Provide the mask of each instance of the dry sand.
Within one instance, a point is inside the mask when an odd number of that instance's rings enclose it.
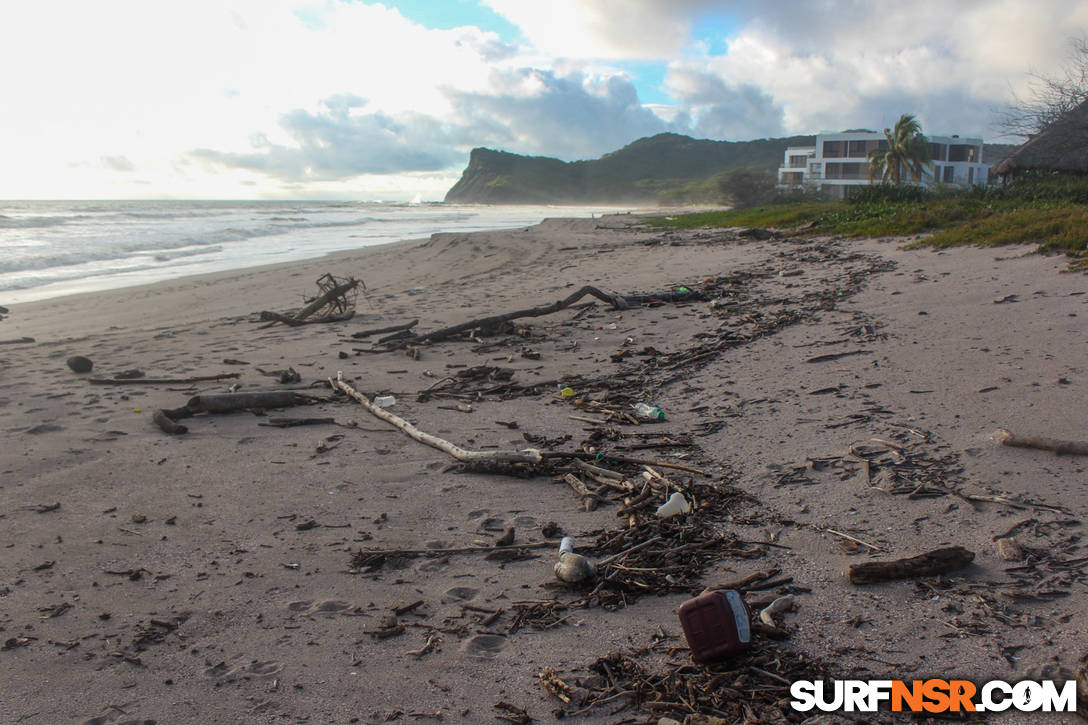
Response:
[[[342,401],[284,413],[357,419],[361,428],[271,428],[249,413],[193,418],[186,436],[168,437],[150,422],[152,409],[179,407],[194,393],[225,392],[230,381],[196,386],[92,386],[64,365],[69,355],[87,355],[101,376],[137,367],[153,378],[241,372],[242,392],[281,387],[254,369],[296,368],[305,386],[341,372],[363,391],[395,393],[394,411],[433,433],[476,449],[525,447],[521,433],[572,438],[560,448],[574,449],[594,426],[568,417],[579,412],[550,385],[538,394],[475,401],[466,415],[445,398],[418,402],[414,394],[468,364],[514,367],[516,383],[602,378],[642,365],[649,399],[668,413],[667,423],[617,427],[622,433],[695,433],[696,447],[627,453],[696,465],[757,498],[743,514],[723,512],[723,531],[748,541],[775,541],[756,559],[726,557],[704,574],[706,586],[776,565],[789,577],[798,608],[783,618],[790,638],[760,648],[808,653],[845,675],[1019,680],[1079,666],[1087,652],[1083,518],[1088,507],[1084,459],[994,445],[995,429],[1078,440],[1085,435],[1088,280],[1063,271],[1064,259],[1025,254],[1026,249],[906,251],[890,241],[751,241],[721,230],[663,234],[628,228],[629,218],[550,220],[533,228],[434,238],[303,262],[13,306],[0,338],[35,337],[36,344],[0,346],[0,642],[0,720],[22,723],[429,722],[495,722],[495,702],[511,702],[543,722],[564,705],[541,688],[536,675],[547,665],[573,684],[594,660],[613,651],[656,647],[644,657],[656,666],[685,661],[676,610],[688,595],[646,596],[624,610],[569,609],[556,627],[510,631],[513,602],[551,598],[553,551],[505,565],[476,555],[392,560],[372,573],[350,571],[351,553],[361,548],[465,547],[515,526],[518,542],[542,542],[541,525],[551,520],[573,534],[623,526],[613,505],[585,513],[568,487],[545,477],[527,478],[443,471],[450,460]],[[706,278],[759,306],[682,304],[614,311],[603,305],[528,321],[539,337],[434,344],[415,361],[400,352],[354,355],[350,332],[420,318],[420,331],[558,299],[586,283],[622,293],[701,285]],[[845,568],[868,557],[825,529],[846,533],[893,557],[959,544],[976,553],[974,565],[945,576],[859,588],[843,577]],[[364,278],[369,292],[351,322],[262,330],[254,313],[296,307],[324,271]],[[709,340],[741,339],[771,319],[780,329],[669,372],[667,356]],[[400,637],[370,636],[390,609],[419,601]],[[616,701],[585,714],[585,722],[655,722]],[[992,539],[1016,526],[1027,564],[1000,561]],[[895,457],[875,437],[904,449],[898,479],[875,474]],[[861,464],[843,455],[860,442],[875,461],[868,484]],[[946,490],[1031,503],[974,502]],[[538,361],[518,356],[527,344],[542,354]],[[854,354],[818,363],[809,358],[846,351]],[[1002,722],[1040,722],[1040,716],[1007,716]],[[601,399],[600,383],[578,397]],[[433,636],[435,650],[413,656]]]

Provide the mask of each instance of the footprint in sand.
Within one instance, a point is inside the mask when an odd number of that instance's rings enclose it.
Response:
[[[448,557],[444,557],[440,558],[434,558],[425,560],[417,566],[417,571],[423,573],[437,572],[443,569],[449,565],[449,561]]]
[[[221,662],[204,670],[204,675],[207,677],[217,679],[226,676],[231,672],[231,668],[224,662]]]
[[[247,677],[271,677],[283,671],[284,667],[283,663],[276,661],[253,661],[248,666],[236,670],[234,674]]]
[[[478,594],[478,590],[473,588],[457,586],[449,589],[442,594],[442,602],[459,601],[467,601],[472,599]]]
[[[204,673],[206,677],[218,680],[232,680],[240,678],[265,678],[275,676],[284,670],[284,664],[277,661],[263,661],[253,660],[248,665],[229,666],[225,661],[206,669]]]
[[[507,641],[505,637],[497,635],[487,634],[480,634],[469,638],[462,643],[460,647],[461,652],[468,657],[488,659],[495,657],[504,647]]]
[[[504,519],[496,517],[489,517],[484,519],[477,524],[477,529],[485,531],[501,531],[505,530],[506,526]]]
[[[333,615],[341,613],[351,608],[351,604],[345,601],[328,599],[330,600],[308,601],[302,601],[294,602],[288,605],[289,610],[295,612],[301,612],[300,616],[329,615]]]

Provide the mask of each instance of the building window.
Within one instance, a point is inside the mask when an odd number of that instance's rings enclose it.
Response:
[[[799,185],[803,184],[804,174],[799,172],[784,172],[782,175],[782,183],[786,185]]]
[[[968,172],[968,184],[969,186],[974,184],[975,167],[969,167]]]
[[[862,163],[827,163],[825,166],[825,179],[832,179],[857,180],[868,178],[868,164]]]
[[[826,158],[842,158],[846,156],[846,141],[823,141],[823,156]]]
[[[978,155],[977,147],[970,145],[959,144],[949,145],[949,153],[948,160],[952,162],[973,162],[978,160]]]
[[[950,165],[943,167],[943,176],[942,181],[945,183],[953,183],[954,179],[954,167]]]
[[[806,165],[808,157],[805,155],[791,155],[789,158],[789,168],[804,168]]]
[[[847,142],[847,157],[852,158],[867,158],[870,153],[878,149],[887,149],[888,145],[886,140],[852,140]]]

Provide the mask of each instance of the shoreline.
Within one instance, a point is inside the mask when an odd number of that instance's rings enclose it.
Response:
[[[146,209],[131,202],[113,201],[100,208],[83,210],[77,202],[64,202],[60,208],[43,208],[33,213],[21,207],[8,228],[0,222],[0,239],[14,242],[17,252],[13,267],[0,275],[0,281],[15,286],[0,293],[0,304],[9,305],[86,293],[139,286],[181,278],[319,258],[326,254],[429,237],[431,233],[480,231],[518,228],[558,214],[577,217],[629,211],[628,207],[531,205],[338,205],[325,202],[268,202],[268,210],[255,209],[253,202],[185,202],[144,202]],[[18,235],[20,230],[43,233],[26,247]]]
[[[675,611],[691,592],[641,595],[619,610],[576,605],[580,595],[553,588],[551,548],[506,563],[477,556],[388,557],[377,567],[353,567],[357,550],[431,550],[491,544],[511,527],[518,543],[547,546],[542,526],[553,521],[585,547],[625,525],[614,504],[587,511],[563,481],[448,471],[449,456],[417,443],[346,402],[328,401],[270,416],[353,418],[359,426],[268,427],[250,413],[195,417],[186,436],[168,437],[148,420],[151,409],[177,407],[194,394],[223,393],[230,384],[94,387],[64,366],[74,353],[94,359],[96,377],[138,367],[153,378],[241,372],[242,392],[282,387],[256,371],[292,368],[302,375],[299,391],[328,396],[317,384],[341,371],[361,391],[396,395],[392,410],[429,432],[475,450],[594,447],[694,466],[710,477],[665,474],[722,508],[706,510],[707,523],[749,544],[708,561],[696,588],[776,567],[790,580],[759,594],[793,596],[797,609],[782,616],[785,641],[759,640],[757,651],[814,657],[843,674],[895,678],[1035,679],[1083,664],[1088,584],[1078,570],[1060,568],[1085,556],[1078,524],[1088,512],[1078,458],[999,447],[989,437],[1000,426],[1020,434],[1073,437],[1088,400],[1082,369],[1088,282],[1062,272],[1064,260],[1005,249],[904,250],[886,241],[813,238],[752,242],[724,229],[663,232],[605,226],[592,219],[550,219],[528,229],[444,234],[320,258],[18,305],[0,325],[4,337],[35,336],[39,343],[0,348],[0,508],[11,546],[0,550],[1,640],[25,641],[0,652],[12,712],[32,723],[102,720],[149,718],[162,722],[381,721],[441,712],[447,721],[490,721],[496,701],[511,702],[542,722],[564,704],[541,688],[537,675],[547,666],[580,691],[595,692],[590,665],[618,651],[657,671],[687,659]],[[520,322],[516,333],[372,354],[351,332],[419,319],[421,331],[561,299],[585,284],[624,294],[688,287],[711,291],[712,301],[614,310],[600,303]],[[369,290],[349,322],[260,329],[254,312],[295,308],[325,270],[362,279]],[[942,545],[964,545],[976,555],[971,567],[939,577],[859,587],[841,575],[854,562],[916,554]],[[667,411],[662,424],[590,424],[638,398]],[[512,626],[525,602],[558,601],[567,607],[556,624]],[[1013,528],[1031,567],[1000,561],[991,539]],[[636,715],[620,699],[569,720],[601,724]],[[513,369],[512,384],[458,375],[479,366]],[[394,609],[405,632],[385,638],[371,634]],[[571,385],[581,406],[560,397],[554,380]],[[849,547],[834,529],[880,550]],[[995,723],[1038,722],[1010,713]]]

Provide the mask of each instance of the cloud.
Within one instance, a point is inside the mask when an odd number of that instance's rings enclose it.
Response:
[[[445,90],[453,111],[447,118],[409,112],[393,114],[368,110],[368,102],[355,94],[338,94],[325,99],[317,111],[295,109],[281,115],[275,132],[287,140],[275,143],[265,131],[252,133],[247,151],[234,152],[203,148],[191,151],[189,157],[204,164],[256,172],[287,182],[344,180],[365,175],[444,170],[462,165],[471,146],[490,146],[517,153],[555,156],[566,159],[594,158],[641,137],[669,130],[689,130],[687,115],[670,124],[640,103],[636,88],[622,75],[598,76],[577,73],[561,76],[547,70],[523,68],[495,74],[488,91],[468,92],[449,88]]]
[[[123,173],[128,172],[132,172],[136,168],[132,161],[125,156],[121,155],[105,156],[100,157],[100,162],[102,166],[110,170]]]
[[[666,80],[667,85],[683,106],[687,114],[693,118],[689,123],[693,134],[700,137],[728,140],[781,136],[785,133],[783,108],[770,94],[752,84],[729,84],[719,76],[694,68],[674,67],[669,70]]]
[[[440,121],[430,116],[414,113],[389,114],[381,112],[358,112],[366,105],[364,100],[349,93],[326,98],[323,109],[317,112],[295,109],[281,116],[279,127],[291,140],[291,145],[272,143],[263,132],[251,135],[252,150],[247,152],[225,152],[206,148],[192,151],[190,155],[196,160],[222,166],[259,172],[286,182],[342,180],[363,175],[442,170],[459,161],[462,155],[452,144],[447,130]]]
[[[932,126],[981,134],[992,131],[993,111],[1026,83],[1028,70],[1052,71],[1065,55],[1062,39],[1088,30],[1088,5],[1080,0],[964,0],[950,5],[946,0],[918,0],[911,2],[844,0],[799,3],[794,0],[627,0],[554,0],[546,5],[510,0],[484,0],[518,26],[532,43],[555,56],[592,59],[647,58],[718,77],[736,97],[717,109],[691,107],[692,116],[703,119],[706,133],[770,135],[778,132],[774,126],[756,130],[760,123],[776,121],[773,106],[782,108],[782,130],[798,133],[860,125],[878,125],[906,110],[928,116]],[[678,83],[670,88],[680,104],[688,104]],[[725,18],[721,23],[707,22],[709,17]],[[950,103],[938,107],[934,98]],[[724,53],[710,50],[721,44]]]
[[[578,73],[562,76],[548,70],[523,68],[494,75],[492,88],[485,92],[448,91],[459,123],[458,137],[470,145],[496,145],[518,153],[551,155],[566,159],[596,157],[638,138],[668,130],[670,125],[640,103],[636,88],[622,75],[590,76]]]
[[[637,59],[666,57],[678,52],[688,43],[695,12],[718,4],[711,0],[621,0],[550,0],[546,2],[527,2],[523,0],[483,0],[485,4],[519,27],[533,45],[542,52],[558,57],[585,58]]]

